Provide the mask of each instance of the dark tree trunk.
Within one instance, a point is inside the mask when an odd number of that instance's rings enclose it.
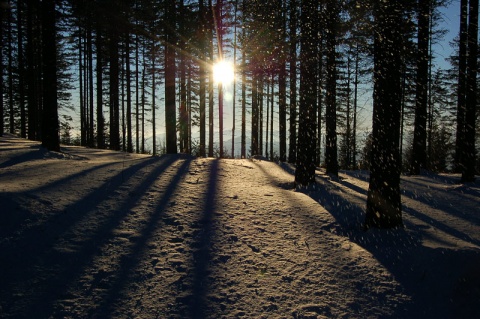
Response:
[[[295,176],[295,183],[297,187],[303,187],[315,183],[315,151],[316,143],[315,132],[316,120],[315,122],[317,82],[316,76],[317,70],[317,31],[312,26],[317,18],[317,1],[313,0],[301,0],[301,30],[300,43],[301,47],[300,54],[300,95],[299,116],[298,147]]]
[[[39,3],[35,0],[29,0],[27,3],[27,43],[26,52],[28,76],[27,77],[27,87],[28,91],[27,95],[28,125],[28,138],[31,140],[37,140],[39,137],[39,102],[38,87],[39,87],[37,79],[40,72],[40,67],[38,61],[39,56],[42,56],[39,53],[38,43],[39,39],[38,34],[38,21]]]
[[[88,101],[89,110],[88,125],[88,132],[87,145],[90,147],[94,147],[95,143],[94,132],[94,92],[93,69],[93,46],[91,22],[88,22],[87,35],[87,48],[88,82],[88,94],[89,92]]]
[[[416,97],[414,135],[412,154],[411,174],[418,175],[422,168],[426,169],[427,159],[427,155],[426,151],[427,143],[426,144],[427,136],[426,132],[427,122],[428,83],[429,42],[430,8],[430,0],[419,0],[418,6],[418,41],[416,87]]]
[[[476,154],[475,143],[476,108],[477,104],[477,83],[478,35],[478,14],[479,0],[470,0],[469,11],[468,40],[468,60],[466,85],[467,89],[466,96],[465,124],[464,135],[464,142],[463,144],[464,150],[462,158],[462,177],[461,179],[463,183],[471,182],[475,181],[475,158]]]
[[[297,99],[297,59],[297,0],[291,0],[289,9],[290,13],[289,30],[290,40],[289,57],[290,85],[289,83],[290,95],[290,122],[289,153],[289,157],[288,159],[289,163],[296,163],[297,151],[297,105],[296,107]]]
[[[42,0],[42,30],[43,50],[42,54],[43,64],[43,94],[42,135],[42,146],[52,151],[60,151],[59,132],[57,101],[57,78],[56,47],[55,0]]]
[[[151,57],[152,61],[151,73],[152,79],[152,134],[152,155],[155,156],[157,155],[156,129],[156,73],[156,55],[155,44],[153,40],[152,43],[152,53]],[[173,152],[167,152],[171,154],[176,152],[176,140],[175,143],[175,148],[174,146],[175,151]],[[176,136],[176,132],[175,130],[175,134]]]
[[[200,41],[199,39],[201,54],[201,58],[199,62],[199,109],[200,117],[199,121],[200,129],[200,144],[199,155],[203,158],[206,154],[206,78],[207,74],[205,69],[206,61],[206,57],[205,50],[206,46],[205,21],[206,19],[204,2],[203,0],[199,0],[199,12],[200,20],[199,27]]]
[[[279,19],[280,21],[280,52],[281,50],[280,58],[279,73],[278,77],[279,95],[279,140],[280,144],[279,155],[279,160],[283,162],[287,161],[287,137],[286,108],[287,108],[286,101],[287,78],[286,69],[286,55],[283,53],[286,49],[286,45],[285,41],[286,35],[286,14],[283,8],[283,2],[285,1],[280,1],[280,9],[281,11]],[[273,159],[273,151],[271,155]],[[273,118],[273,112],[272,114],[272,120]]]
[[[109,52],[109,59],[110,65],[109,69],[110,109],[110,149],[115,150],[120,150],[120,133],[119,104],[119,64],[118,57],[119,59],[118,45],[119,39],[117,29],[113,26],[116,25],[112,23],[110,31]],[[116,21],[111,21],[113,23]]]
[[[326,109],[325,113],[326,139],[325,152],[326,172],[331,175],[338,176],[337,140],[336,123],[336,57],[336,38],[337,18],[338,12],[336,0],[328,0],[326,9],[328,17],[327,21],[326,42],[327,49],[326,78]]]
[[[375,21],[374,30],[374,83],[372,140],[373,138],[371,164],[370,181],[367,198],[367,203],[365,227],[394,228],[402,225],[400,182],[400,162],[399,145],[401,98],[401,73],[403,60],[398,48],[402,48],[402,36],[399,26],[403,25],[401,3],[393,0],[377,1],[374,8],[374,17]]]
[[[252,80],[252,118],[251,122],[252,126],[251,141],[251,156],[259,155],[259,113],[258,98],[258,94],[259,84],[258,75],[254,74]]]
[[[208,53],[208,61],[210,62],[210,66],[208,72],[208,79],[209,109],[209,137],[208,156],[213,158],[214,148],[214,98],[213,93],[214,89],[213,84],[213,70],[212,66],[213,62],[213,39],[214,23],[212,14],[207,14],[207,20],[206,18],[207,25],[205,29],[207,33],[208,42],[207,47]],[[213,10],[212,4],[212,0],[208,0],[208,10]]]
[[[246,53],[244,47],[242,51],[241,74],[242,72],[241,79],[241,101],[242,99],[241,105],[242,109],[241,116],[241,158],[246,158],[246,71]],[[242,2],[243,12],[245,9],[245,1]],[[244,28],[242,32],[243,38],[246,32]]]
[[[17,47],[18,51],[17,55],[18,65],[18,87],[20,115],[20,132],[22,139],[27,137],[27,124],[25,104],[25,94],[24,81],[25,77],[24,62],[23,35],[23,9],[21,5],[23,1],[18,1],[17,4]]]
[[[97,147],[101,149],[105,148],[105,138],[104,134],[105,124],[103,113],[103,62],[104,60],[103,53],[102,30],[100,22],[100,18],[98,16],[96,24],[97,28],[96,33],[96,78],[97,114]]]
[[[467,56],[468,24],[468,0],[461,0],[460,17],[460,22],[459,55],[458,67],[459,67],[457,95],[457,122],[456,143],[455,166],[455,170],[460,173],[463,169],[462,165],[463,161],[464,139],[465,129],[466,89]]]
[[[3,81],[3,72],[4,68],[3,61],[3,51],[4,50],[0,49],[0,136],[3,136],[4,130],[4,110],[3,89],[4,84]],[[3,32],[4,18],[4,14],[6,6],[6,1],[2,0],[0,2],[0,41],[3,41]]]
[[[126,123],[127,129],[127,152],[131,153],[133,152],[132,131],[132,118],[131,110],[132,106],[131,83],[130,48],[130,33],[125,31],[125,40],[126,74],[126,87],[127,93],[126,91],[127,107]]]
[[[166,136],[166,152],[169,154],[177,154],[176,121],[175,85],[175,74],[176,70],[175,63],[175,49],[174,49],[176,42],[175,35],[175,31],[170,28],[166,28],[165,55],[165,114]],[[169,26],[175,26],[176,22],[176,12],[175,1],[167,1],[166,10],[166,18],[167,16]]]
[[[15,134],[15,118],[14,101],[13,78],[13,34],[12,25],[13,21],[12,14],[12,6],[11,1],[8,1],[7,9],[8,11],[8,15],[7,22],[8,26],[7,31],[7,56],[8,64],[7,68],[8,78],[8,97],[9,119],[9,133]]]
[[[180,39],[181,50],[180,59],[179,69],[180,75],[180,97],[179,122],[180,144],[180,152],[187,153],[189,152],[188,147],[188,124],[187,101],[186,66],[186,45],[184,40],[184,36],[186,32],[185,22],[181,22],[181,30],[182,39]],[[184,9],[183,0],[180,3],[180,14],[184,17]]]

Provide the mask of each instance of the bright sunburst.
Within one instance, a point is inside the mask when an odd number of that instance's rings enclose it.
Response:
[[[213,65],[213,71],[214,81],[217,83],[229,84],[229,83],[233,82],[234,78],[234,69],[232,64],[226,61],[223,60],[218,62]]]

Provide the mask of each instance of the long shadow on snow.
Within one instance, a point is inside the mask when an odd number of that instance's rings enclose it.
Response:
[[[327,225],[325,230],[347,237],[352,241],[369,251],[395,278],[404,288],[406,293],[411,297],[411,302],[406,305],[399,305],[394,314],[394,318],[474,318],[480,313],[480,292],[477,288],[480,284],[480,277],[474,269],[480,268],[480,254],[478,250],[463,250],[425,247],[421,244],[422,230],[411,224],[406,225],[411,229],[377,230],[363,231],[364,210],[338,194],[330,191],[336,187],[326,180],[315,185],[315,189],[302,191],[323,206],[328,205],[328,211],[336,220],[338,226]],[[441,222],[430,220],[430,224],[454,236],[459,236],[460,234]],[[410,210],[405,212],[426,220],[426,215]]]
[[[116,278],[107,290],[99,306],[91,315],[101,318],[112,318],[115,311],[119,306],[118,304],[122,298],[126,288],[130,285],[135,282],[131,277],[135,269],[140,263],[142,259],[142,255],[147,248],[147,243],[155,231],[159,228],[161,219],[166,207],[170,202],[177,189],[180,182],[187,172],[191,163],[191,158],[187,158],[182,164],[168,186],[154,210],[144,228],[140,231],[141,235],[136,240],[129,254],[124,256],[121,260],[118,269],[113,277]],[[141,191],[145,191],[147,186],[143,187]]]
[[[189,306],[187,318],[200,319],[207,317],[207,303],[206,296],[209,290],[208,281],[209,264],[212,260],[211,252],[212,246],[212,240],[215,234],[213,225],[216,208],[217,185],[218,181],[219,160],[214,160],[211,165],[209,174],[210,174],[205,198],[203,214],[199,222],[200,232],[197,241],[192,245],[198,249],[193,251],[194,268],[192,294],[183,299],[182,304]]]
[[[134,191],[139,195],[147,190],[160,174],[176,161],[178,157],[166,156],[159,159],[151,159],[129,168],[106,181],[98,192],[94,192],[73,204],[69,209],[78,213],[74,216],[58,216],[58,222],[64,224],[59,228],[61,233],[54,233],[40,229],[36,229],[24,237],[20,242],[6,250],[2,250],[3,259],[2,264],[2,279],[0,283],[2,287],[2,308],[8,313],[13,306],[14,317],[34,318],[41,314],[47,317],[52,313],[54,302],[66,294],[76,278],[100,251],[101,246],[109,239],[108,235],[115,229],[129,212],[136,201],[126,200],[123,206],[98,224],[94,232],[86,235],[87,240],[78,244],[74,252],[62,252],[54,250],[54,244],[67,234],[66,230],[70,229],[83,218],[94,211],[97,204],[111,196],[115,196],[115,189],[122,185],[125,178],[132,176],[140,169],[155,161],[155,167]],[[23,300],[13,297],[19,293],[31,294],[33,302],[29,304],[23,304]],[[37,282],[34,287],[30,286],[29,282]],[[85,211],[85,206],[90,208]]]

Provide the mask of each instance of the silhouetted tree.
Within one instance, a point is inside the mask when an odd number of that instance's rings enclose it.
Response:
[[[370,180],[368,192],[365,224],[366,228],[374,227],[385,228],[397,227],[402,225],[402,219],[400,185],[400,172],[401,166],[399,148],[401,101],[401,73],[403,60],[401,50],[403,37],[399,26],[403,25],[403,12],[402,3],[392,0],[374,2],[374,77],[372,143],[372,157],[370,169]]]
[[[42,7],[42,31],[43,49],[42,53],[43,67],[43,99],[42,128],[42,146],[52,151],[60,151],[59,131],[59,127],[57,103],[57,76],[56,51],[55,0],[43,0],[41,5]]]
[[[315,148],[316,144],[315,133],[316,118],[315,114],[316,110],[317,84],[316,76],[317,72],[317,42],[317,30],[312,27],[317,16],[317,1],[313,0],[301,0],[301,13],[300,26],[301,30],[300,41],[300,90],[299,119],[297,158],[295,176],[295,184],[298,186],[306,186],[315,183]]]

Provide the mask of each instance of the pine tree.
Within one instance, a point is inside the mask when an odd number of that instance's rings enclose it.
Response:
[[[401,166],[399,148],[401,98],[401,83],[402,57],[400,51],[403,37],[399,27],[403,25],[403,11],[402,4],[393,0],[376,1],[374,7],[375,26],[374,31],[374,83],[372,140],[372,158],[370,166],[370,180],[367,198],[367,203],[365,227],[391,228],[401,226],[402,221],[400,185],[400,172]]]
[[[316,89],[317,91],[316,71],[317,73],[316,60],[317,56],[316,47],[317,30],[313,27],[317,10],[316,1],[312,0],[301,0],[301,30],[300,43],[301,47],[300,52],[300,93],[299,116],[298,143],[295,177],[295,184],[298,186],[307,186],[315,182],[315,149],[316,143],[315,136]]]
[[[57,103],[57,76],[56,51],[55,0],[43,0],[41,5],[42,7],[42,50],[43,68],[43,102],[42,125],[42,146],[52,151],[60,151],[59,131],[59,127]]]

